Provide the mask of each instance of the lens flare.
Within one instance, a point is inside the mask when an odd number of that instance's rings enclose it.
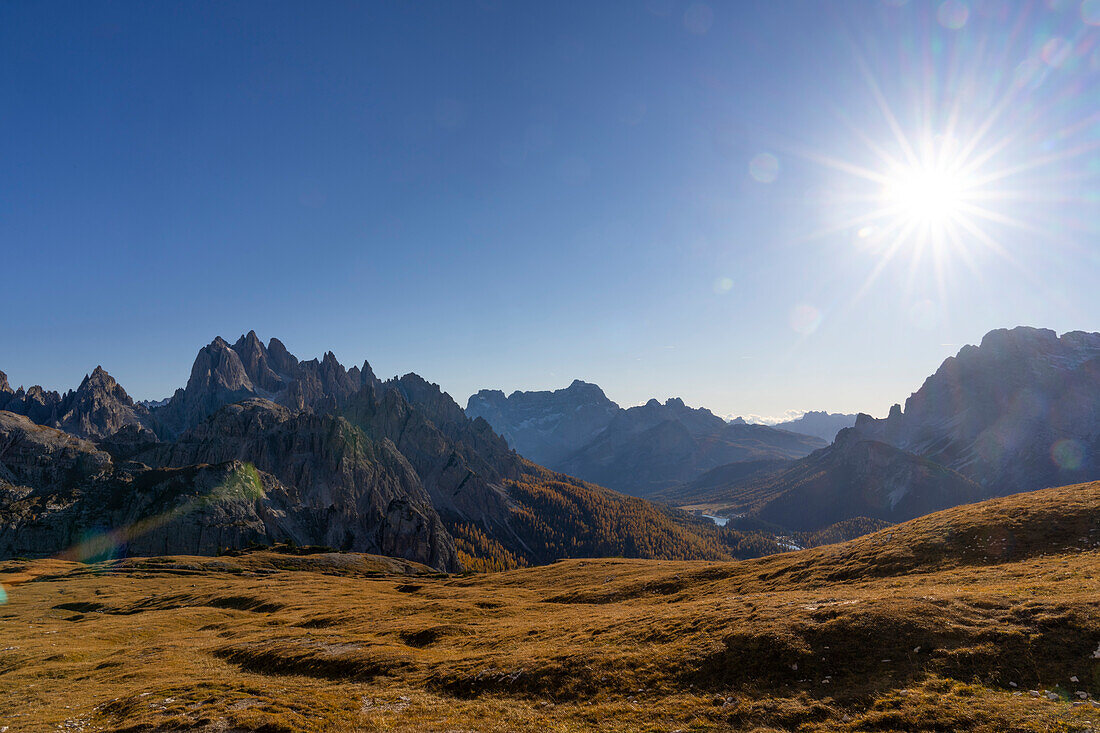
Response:
[[[956,0],[946,0],[939,7],[937,14],[937,19],[942,26],[951,30],[958,30],[965,26],[969,16],[969,8],[966,3]]]
[[[790,312],[789,321],[792,329],[796,332],[804,336],[812,334],[819,326],[822,320],[822,314],[817,308],[809,304],[803,303],[795,306]]]
[[[98,532],[91,532],[67,550],[59,555],[59,559],[89,563],[112,559],[124,553],[127,544],[139,537],[157,529],[164,527],[193,513],[216,505],[234,501],[253,502],[261,500],[264,496],[262,481],[258,472],[252,464],[242,464],[232,471],[223,481],[204,494],[187,498],[179,504],[158,514],[142,518],[126,526]]]
[[[1051,457],[1054,463],[1064,470],[1077,470],[1082,466],[1085,455],[1084,447],[1078,441],[1067,438],[1056,441],[1051,448]]]
[[[771,183],[777,180],[779,172],[779,161],[774,155],[767,153],[760,153],[751,160],[749,166],[749,172],[751,177],[757,181],[763,183]]]

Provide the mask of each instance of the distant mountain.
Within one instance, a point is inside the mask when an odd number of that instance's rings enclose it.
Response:
[[[759,425],[735,425],[727,423],[704,408],[689,408],[677,397],[662,404],[653,399],[645,405],[622,411],[596,439],[554,467],[564,472],[629,493],[645,496],[693,478],[712,468],[737,461],[798,458],[825,444],[819,439]]]
[[[608,426],[622,408],[607,398],[599,386],[575,379],[567,388],[551,391],[514,392],[509,396],[498,390],[482,390],[469,398],[465,413],[472,418],[482,417],[500,433],[517,452],[535,462],[553,467],[590,442]]]
[[[821,411],[809,411],[796,419],[778,423],[774,427],[794,432],[818,437],[828,442],[832,442],[840,430],[854,425],[857,417],[855,414],[832,413]]]
[[[681,505],[705,503],[790,529],[815,529],[843,519],[863,516],[898,522],[930,511],[980,499],[1100,478],[1100,334],[1073,332],[1058,337],[1053,331],[1021,327],[987,333],[979,346],[967,346],[946,360],[902,406],[896,404],[887,418],[877,420],[861,413],[854,427],[840,431],[833,445],[787,466],[752,472],[736,464],[707,473],[708,478],[663,492],[660,498]]]
[[[703,408],[689,408],[677,397],[662,403],[652,399],[645,405],[624,410],[609,400],[598,386],[576,380],[567,388],[550,392],[515,392],[506,398],[500,391],[484,390],[469,398],[466,415],[482,417],[520,453],[551,468],[637,496],[645,496],[692,479],[711,468],[737,460],[798,458],[825,444],[821,439],[760,425],[730,424]]]
[[[877,420],[860,414],[854,429],[861,437],[884,442],[952,468],[980,484],[989,495],[1002,495],[1100,478],[1100,333],[1071,332],[1058,337],[1054,331],[1025,327],[990,331],[978,346],[964,346],[955,357],[949,357],[902,406],[895,405],[887,418]]]
[[[97,368],[76,391],[62,396],[38,388],[13,391],[0,374],[0,400],[20,413],[0,410],[0,555],[208,553],[255,544],[289,542],[403,557],[441,569],[516,567],[570,556],[602,554],[646,557],[710,559],[777,551],[776,543],[730,531],[720,533],[690,517],[544,469],[518,456],[484,419],[470,417],[440,388],[414,374],[381,382],[368,367],[345,369],[330,351],[321,360],[299,361],[275,338],[264,346],[252,331],[232,345],[219,337],[198,352],[187,383],[166,404],[149,409],[135,404],[107,373]]]

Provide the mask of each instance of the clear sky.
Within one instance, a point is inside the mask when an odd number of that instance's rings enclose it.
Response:
[[[137,398],[163,398],[185,382],[196,351],[215,336],[278,336],[302,359],[332,350],[346,366],[368,359],[382,378],[415,370],[462,402],[477,388],[543,389],[592,380],[623,405],[676,395],[721,414],[775,415],[791,409],[883,412],[912,393],[945,357],[994,328],[1025,324],[1065,330],[1100,330],[1100,2],[743,1],[446,2],[61,2],[0,4],[0,366],[15,384],[65,389],[101,363]]]

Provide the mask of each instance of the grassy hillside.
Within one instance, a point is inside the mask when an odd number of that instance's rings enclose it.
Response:
[[[1100,482],[1024,494],[938,513],[843,544],[740,562],[581,559],[499,573],[447,577],[408,562],[341,554],[291,555],[263,552],[216,558],[157,558],[86,565],[54,560],[2,563],[0,570],[8,601],[0,610],[0,725],[15,731],[96,730],[376,731],[380,730],[581,731],[763,730],[768,731],[1094,731],[1100,723],[1100,605]]]

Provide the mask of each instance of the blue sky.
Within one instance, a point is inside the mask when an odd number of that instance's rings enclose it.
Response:
[[[415,370],[464,402],[477,388],[545,389],[586,378],[624,405],[676,395],[721,414],[778,414],[790,409],[883,412],[917,388],[944,358],[994,328],[1022,324],[1099,331],[1100,9],[1097,2],[694,2],[485,2],[288,3],[4,3],[0,10],[0,248],[6,267],[0,297],[0,365],[13,383],[66,389],[101,363],[137,398],[165,397],[185,382],[196,350],[218,334],[232,341],[248,329],[280,338],[302,359],[331,350],[347,365],[368,359],[382,377]],[[969,151],[975,204],[935,231],[902,235],[897,213],[883,210],[881,174],[927,137],[935,149],[949,136]]]

